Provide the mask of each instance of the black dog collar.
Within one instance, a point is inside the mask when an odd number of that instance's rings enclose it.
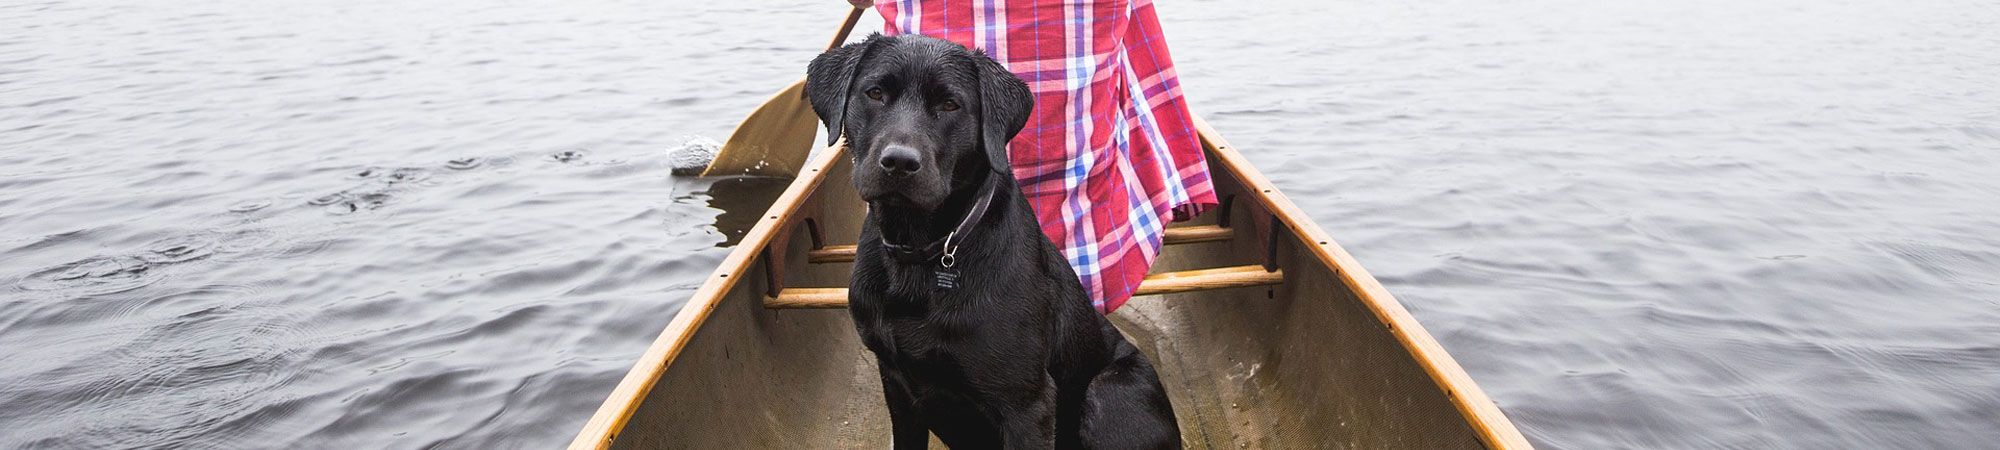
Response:
[[[944,238],[930,243],[921,247],[895,244],[888,241],[886,237],[881,238],[881,242],[889,254],[900,262],[909,263],[917,263],[926,262],[934,258],[938,258],[942,267],[951,269],[955,264],[955,254],[964,238],[970,236],[972,229],[983,217],[987,211],[996,190],[996,177],[1000,174],[990,174],[982,186],[982,194],[955,229]]]

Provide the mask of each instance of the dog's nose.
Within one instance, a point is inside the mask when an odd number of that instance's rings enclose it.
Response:
[[[905,146],[891,145],[884,148],[878,162],[888,175],[899,177],[907,177],[920,170],[920,155],[916,150]]]

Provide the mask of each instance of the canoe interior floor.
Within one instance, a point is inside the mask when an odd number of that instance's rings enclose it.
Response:
[[[1172,341],[1159,339],[1166,334],[1166,318],[1148,312],[1149,308],[1125,308],[1111,316],[1116,326],[1149,356],[1169,390],[1184,436],[1184,445],[1189,449],[1240,448],[1234,445],[1214,446],[1209,444],[1221,442],[1235,442],[1237,437],[1262,436],[1249,421],[1232,422],[1218,419],[1234,415],[1221,410],[1242,404],[1235,397],[1247,396],[1260,397],[1267,392],[1253,381],[1255,374],[1221,375],[1242,383],[1241,390],[1194,389],[1194,386],[1219,381],[1206,378],[1220,374],[1211,367],[1189,367],[1189,359],[1179,355]],[[852,378],[851,388],[838,408],[827,408],[829,421],[837,421],[841,430],[833,447],[847,449],[877,449],[890,447],[890,428],[880,391],[879,375],[872,357],[857,348],[851,372],[843,375]],[[1158,296],[1134,297],[1133,302],[1160,303]],[[1239,371],[1253,371],[1260,368],[1255,364],[1232,369]],[[948,449],[933,436],[931,449]]]

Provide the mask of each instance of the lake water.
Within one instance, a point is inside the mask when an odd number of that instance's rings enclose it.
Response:
[[[712,184],[668,175],[668,152],[693,136],[723,137],[752,108],[801,73],[846,9],[839,0],[693,4],[655,1],[107,0],[88,2],[0,1],[0,424],[0,447],[550,447],[565,444],[761,208],[773,183]],[[1966,448],[2000,443],[2000,7],[1985,0],[1720,1],[1442,0],[1410,4],[1340,0],[1275,2],[1168,1],[1159,6],[1191,103],[1388,285],[1528,435],[1542,448]]]

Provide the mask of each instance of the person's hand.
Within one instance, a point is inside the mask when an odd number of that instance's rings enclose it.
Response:
[[[871,7],[873,2],[872,0],[848,0],[850,4],[856,8],[863,8],[863,9]]]

